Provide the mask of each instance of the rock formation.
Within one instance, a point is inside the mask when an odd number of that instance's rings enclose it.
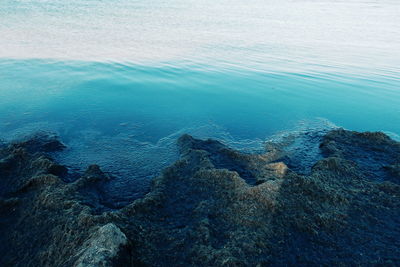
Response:
[[[198,140],[186,134],[178,140],[182,158],[153,180],[151,191],[145,197],[117,210],[106,208],[102,193],[105,181],[112,178],[105,174],[95,165],[89,166],[88,170],[73,182],[69,182],[67,169],[52,160],[48,154],[64,147],[54,136],[39,135],[27,141],[3,146],[0,151],[0,247],[4,253],[0,258],[0,266],[253,266],[288,265],[397,265],[400,259],[400,144],[381,133],[360,133],[343,130],[333,130],[325,136],[320,145],[322,159],[316,162],[308,174],[300,174],[287,167],[288,156],[278,147],[270,146],[265,154],[249,154],[238,152],[214,140]]]

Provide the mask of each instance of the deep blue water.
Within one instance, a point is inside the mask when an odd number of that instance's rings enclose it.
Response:
[[[58,160],[78,171],[95,162],[116,177],[113,191],[132,197],[140,196],[147,190],[150,179],[177,158],[176,139],[185,132],[203,138],[216,138],[238,149],[260,150],[265,140],[297,132],[327,130],[338,126],[359,131],[384,131],[397,139],[400,132],[400,4],[394,1],[244,1],[240,0],[215,2],[211,1],[111,1],[6,1],[1,1],[0,14],[0,138],[10,140],[18,138],[40,131],[56,132],[68,146],[68,150],[60,155]]]

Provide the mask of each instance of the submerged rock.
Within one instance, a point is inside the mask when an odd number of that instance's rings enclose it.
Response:
[[[245,154],[229,148],[215,140],[198,140],[186,134],[178,140],[182,158],[154,179],[150,193],[119,210],[102,209],[107,201],[101,193],[109,178],[94,164],[83,175],[74,182],[66,183],[53,171],[55,163],[39,147],[14,144],[0,149],[0,231],[0,249],[9,252],[0,257],[0,265],[5,266],[188,266],[258,266],[281,265],[396,265],[400,260],[400,187],[399,182],[400,144],[381,133],[359,133],[336,129],[325,135],[320,146],[324,158],[316,162],[309,173],[301,175],[284,163],[284,150],[269,148],[265,154]]]
[[[66,146],[58,140],[57,136],[55,135],[50,134],[42,132],[40,132],[28,138],[27,139],[13,144],[12,145],[16,147],[23,148],[28,152],[30,153],[45,152],[55,152],[60,151],[66,148]]]

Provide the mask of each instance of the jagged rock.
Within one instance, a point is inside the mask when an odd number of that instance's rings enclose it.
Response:
[[[57,175],[62,168],[43,153],[49,151],[49,147],[43,150],[44,140],[53,140],[49,143],[55,144],[53,139],[40,136],[40,141],[34,140],[26,141],[21,144],[14,144],[0,148],[0,232],[0,250],[4,252],[0,257],[0,266],[72,266],[78,259],[77,254],[85,242],[96,235],[98,227],[104,224],[98,216],[93,215],[92,210],[80,200],[88,196],[79,196],[85,193],[77,191],[75,186],[81,179],[73,183],[66,183]],[[92,179],[96,180],[93,176],[104,176],[99,169],[91,168]],[[96,187],[95,181],[91,186]]]
[[[109,223],[99,228],[96,232],[93,233],[92,237],[83,244],[83,249],[77,254],[80,255],[79,259],[75,262],[74,266],[79,267],[109,266],[113,266],[118,263],[123,263],[118,261],[121,255],[125,257],[127,256],[122,253],[128,244],[128,240],[118,227],[111,223]],[[125,263],[129,263],[129,261],[125,261]]]
[[[375,153],[377,147],[381,148],[379,153],[385,153],[384,161],[396,155],[398,144],[381,134],[362,134],[339,130],[330,133],[323,142],[322,147],[334,137],[337,143],[334,148],[342,153],[325,154],[330,156],[316,163],[309,176],[299,175],[287,169],[285,164],[275,162],[282,156],[275,151],[262,155],[247,155],[227,148],[219,142],[211,140],[201,141],[186,135],[178,140],[183,157],[155,180],[153,190],[143,199],[136,202],[120,211],[128,238],[135,241],[134,254],[138,261],[145,265],[156,266],[172,265],[177,266],[251,266],[300,264],[315,265],[391,264],[398,260],[400,213],[399,187],[388,180],[384,185],[378,180],[372,183],[365,173],[366,163],[360,168],[357,161],[347,159],[358,150],[367,154]],[[355,139],[346,145],[342,145],[340,139]]]
[[[49,133],[40,132],[30,137],[23,141],[18,142],[11,145],[20,148],[24,148],[27,152],[31,153],[42,152],[55,152],[60,151],[66,148],[64,144],[59,141],[56,135],[48,134]]]
[[[254,155],[238,152],[214,140],[198,140],[186,134],[178,140],[182,158],[153,180],[152,189],[146,196],[118,210],[104,208],[107,201],[103,192],[111,177],[103,173],[98,166],[93,165],[75,181],[66,184],[54,170],[56,164],[43,153],[42,146],[10,145],[0,149],[0,249],[7,252],[0,257],[0,266],[225,266],[314,265],[396,265],[400,260],[400,197],[399,172],[400,144],[381,133],[360,133],[341,130],[334,130],[325,136],[320,145],[323,158],[315,163],[307,174],[300,175],[284,163],[285,155],[280,148],[267,149],[267,153]]]
[[[383,133],[377,132],[367,132],[361,133],[339,129],[328,133],[324,138],[323,141],[320,145],[321,150],[326,157],[333,156],[339,157],[350,160],[356,163],[359,170],[369,179],[382,181],[389,179],[393,182],[400,183],[400,179],[396,179],[390,171],[395,169],[396,164],[400,164],[400,143],[393,140]]]

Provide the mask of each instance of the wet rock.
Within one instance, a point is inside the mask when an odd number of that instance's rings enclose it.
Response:
[[[360,133],[341,130],[334,130],[323,137],[320,146],[323,158],[314,163],[309,173],[298,173],[293,165],[297,160],[292,160],[289,166],[283,162],[285,150],[275,147],[262,154],[249,154],[236,151],[215,140],[198,140],[188,135],[183,136],[177,141],[182,157],[153,180],[150,193],[119,210],[106,205],[108,200],[103,191],[112,177],[102,172],[98,165],[92,165],[75,181],[68,183],[61,179],[55,163],[41,152],[41,146],[14,144],[0,148],[0,249],[7,252],[0,257],[0,266],[223,266],[344,265],[394,265],[400,261],[400,223],[399,144],[382,133]]]
[[[386,166],[383,167],[393,176],[397,178],[398,183],[400,183],[400,163],[397,163],[392,165]]]
[[[75,194],[77,199],[82,203],[91,207],[93,213],[100,214],[106,210],[108,210],[114,206],[110,203],[106,196],[105,192],[105,188],[107,184],[112,178],[108,175],[102,172],[98,165],[90,165],[80,178],[73,182],[68,185],[71,193]]]
[[[393,182],[400,183],[400,180],[394,176],[396,173],[396,165],[400,164],[400,143],[393,140],[383,133],[379,132],[369,132],[361,133],[340,129],[329,132],[324,138],[320,146],[321,150],[326,157],[335,156],[350,160],[356,163],[359,169],[363,174],[367,178],[380,181],[389,180]]]
[[[60,151],[66,148],[64,144],[59,141],[57,136],[46,133],[38,133],[33,136],[32,136],[25,140],[17,143],[14,143],[13,146],[16,147],[23,148],[30,153],[43,152],[55,152]]]
[[[73,265],[77,267],[98,266],[113,266],[118,263],[121,264],[119,257],[124,257],[128,256],[122,252],[127,247],[128,241],[126,237],[121,231],[118,227],[111,223],[109,223],[99,228],[96,232],[93,233],[92,237],[83,244],[82,250],[78,252],[79,258]],[[129,261],[124,261],[129,264]]]
[[[204,160],[201,164],[202,167],[221,169],[225,169],[237,172],[247,183],[252,184],[260,183],[268,179],[278,178],[283,176],[287,170],[287,166],[282,162],[276,162],[281,158],[281,154],[274,150],[266,154],[252,154],[242,153],[229,148],[217,141],[208,139],[204,141],[195,139],[188,135],[183,135],[178,141],[181,153],[185,156],[190,155],[191,151],[196,151],[203,156]]]
[[[232,150],[213,140],[198,140],[186,135],[179,140],[182,158],[155,180],[153,189],[143,200],[137,201],[119,212],[125,222],[127,237],[135,242],[133,252],[138,262],[151,266],[173,265],[178,266],[254,266],[277,265],[319,265],[388,264],[398,261],[399,239],[400,191],[397,185],[389,181],[382,184],[379,179],[372,181],[365,172],[368,162],[361,166],[350,156],[375,153],[380,146],[379,153],[386,153],[384,160],[395,156],[397,143],[381,134],[362,134],[341,130],[330,133],[322,145],[322,150],[329,139],[338,143],[332,149],[341,153],[327,153],[325,158],[317,162],[312,169],[310,175],[300,175],[292,171],[282,162],[276,162],[278,153],[273,150],[263,155],[249,155]],[[340,143],[347,138],[354,140],[345,145]],[[350,148],[354,143],[357,147]]]
[[[41,137],[39,141],[33,140],[7,146],[0,149],[0,220],[0,250],[4,252],[0,257],[0,266],[72,266],[78,259],[78,253],[82,250],[83,244],[87,244],[88,240],[103,232],[98,232],[99,228],[107,222],[92,213],[91,208],[83,203],[81,193],[74,188],[74,184],[65,183],[58,175],[63,168],[42,153],[42,147],[34,145],[48,139]],[[91,172],[100,175],[100,169],[92,168]],[[102,262],[104,262],[113,255],[108,253]]]

